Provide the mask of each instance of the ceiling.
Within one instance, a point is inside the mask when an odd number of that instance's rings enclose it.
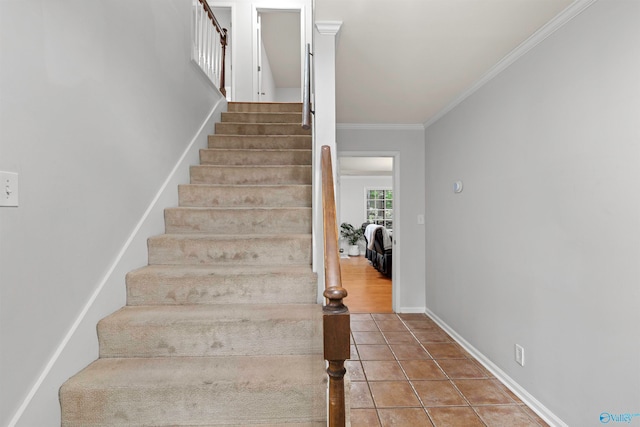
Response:
[[[571,4],[572,0],[315,0],[315,21],[343,21],[336,43],[336,111],[338,123],[369,124],[423,124],[452,102],[506,56],[544,25]]]

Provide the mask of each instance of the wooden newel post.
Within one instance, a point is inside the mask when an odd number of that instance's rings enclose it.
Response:
[[[325,290],[323,294],[326,299],[326,304],[323,308],[324,357],[328,362],[327,373],[329,377],[329,427],[345,427],[346,417],[344,376],[346,372],[344,361],[350,358],[350,315],[347,307],[342,300],[347,297],[347,291],[342,287],[338,246],[338,239],[334,189],[330,148],[326,145],[321,148],[322,176],[322,190],[324,237]]]
[[[344,365],[345,361],[350,358],[350,315],[347,308],[342,302],[342,295],[346,296],[347,292],[342,288],[329,288],[323,293],[329,300],[323,311],[324,343],[324,357],[328,362],[327,373],[329,377],[329,427],[345,427],[346,419],[344,376],[346,372]],[[330,299],[336,297],[340,295],[340,299]]]

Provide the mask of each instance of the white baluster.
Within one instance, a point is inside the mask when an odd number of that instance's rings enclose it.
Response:
[[[220,77],[220,60],[221,46],[220,42],[221,38],[220,39],[220,34],[216,31],[214,58],[214,67],[215,65],[214,72],[214,78],[215,78],[214,82],[219,85]]]
[[[222,36],[209,16],[204,6],[197,0],[193,0],[194,4],[192,36],[193,34],[193,59],[217,88],[220,83],[220,78],[222,74],[222,55],[223,55],[221,42]]]
[[[216,32],[212,22],[209,22],[209,42],[208,57],[209,55],[208,72],[209,78],[213,80],[213,59],[214,39],[213,34]]]

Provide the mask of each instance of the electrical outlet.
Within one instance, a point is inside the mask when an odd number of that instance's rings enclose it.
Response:
[[[515,361],[522,366],[524,366],[525,362],[525,358],[524,349],[523,347],[517,344],[515,344]]]

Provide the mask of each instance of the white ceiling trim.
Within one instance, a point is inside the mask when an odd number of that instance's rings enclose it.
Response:
[[[323,35],[336,35],[339,31],[342,25],[342,21],[316,21],[315,25],[319,33]]]
[[[433,124],[498,75],[536,46],[590,6],[597,0],[575,0],[572,4],[533,34],[526,40],[508,54],[488,71],[475,83],[423,124],[425,129]]]
[[[424,124],[368,124],[346,123],[336,123],[336,129],[341,130],[418,130],[422,131],[426,128]]]

